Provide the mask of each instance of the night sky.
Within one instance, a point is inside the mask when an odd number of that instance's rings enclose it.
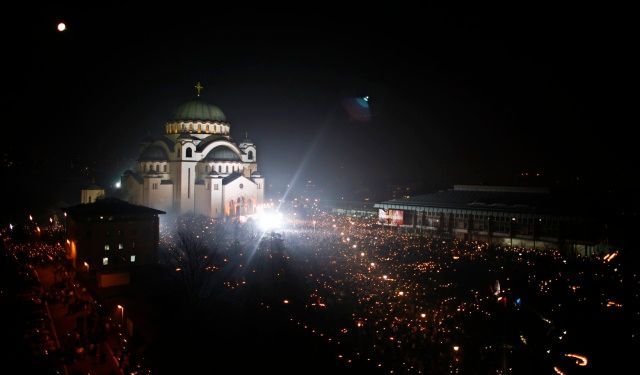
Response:
[[[150,4],[146,9],[120,5],[108,8],[72,9],[61,6],[26,9],[8,17],[5,52],[11,66],[4,71],[13,83],[5,101],[11,114],[5,123],[3,176],[11,178],[10,194],[32,204],[79,200],[78,185],[94,177],[99,185],[113,184],[136,159],[143,136],[159,136],[176,107],[196,96],[193,87],[199,80],[205,87],[201,98],[220,107],[229,119],[233,138],[240,141],[246,132],[257,145],[259,168],[273,186],[270,195],[280,190],[303,164],[300,180],[312,179],[330,196],[340,196],[369,188],[373,197],[388,198],[390,183],[417,183],[425,190],[444,188],[456,183],[572,185],[578,183],[605,189],[624,187],[630,177],[625,136],[627,124],[613,119],[620,106],[614,99],[619,44],[612,12],[604,9],[487,7],[450,9],[404,7],[392,10],[372,2],[349,9],[321,3],[294,8],[235,9],[179,3],[166,8]],[[346,98],[370,96],[371,120],[351,119],[343,104]],[[542,178],[525,181],[517,176],[524,171],[544,174]],[[56,31],[58,21],[66,22],[68,30],[62,33]]]

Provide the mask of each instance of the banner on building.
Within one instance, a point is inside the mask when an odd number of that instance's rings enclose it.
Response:
[[[387,209],[389,210],[379,209],[379,223],[383,225],[389,225],[396,226],[403,225],[403,210],[395,210]]]

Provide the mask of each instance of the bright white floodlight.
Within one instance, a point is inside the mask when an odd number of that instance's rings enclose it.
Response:
[[[270,231],[282,228],[283,222],[283,217],[282,213],[278,212],[264,212],[259,215],[258,222],[259,227],[264,231]]]

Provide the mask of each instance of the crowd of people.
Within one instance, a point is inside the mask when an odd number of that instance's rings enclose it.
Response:
[[[63,237],[63,226],[53,224],[40,227],[27,221],[23,228],[3,228],[1,232],[5,254],[18,269],[23,269],[18,274],[32,282],[31,287],[25,290],[25,298],[31,300],[40,313],[36,325],[25,333],[24,339],[37,349],[33,354],[39,356],[53,368],[67,368],[67,373],[85,373],[100,366],[109,368],[113,365],[106,363],[115,358],[115,364],[123,374],[149,372],[138,357],[138,353],[127,344],[128,338],[123,322],[114,317],[112,312],[102,306],[77,280],[75,270],[67,258],[67,248],[54,239]],[[26,236],[30,231],[32,236]]]
[[[295,225],[275,233],[257,231],[252,223],[218,223],[210,219],[193,217],[169,227],[189,228],[206,243],[215,247],[224,260],[215,272],[226,272],[225,287],[241,289],[261,288],[257,284],[270,281],[257,276],[268,271],[285,279],[293,277],[305,287],[294,289],[280,288],[279,300],[263,298],[260,305],[272,308],[276,302],[292,324],[334,348],[337,360],[348,367],[373,369],[389,373],[445,373],[485,372],[502,373],[566,370],[576,366],[572,356],[602,360],[602,344],[585,334],[575,320],[575,314],[582,314],[595,323],[604,319],[609,324],[622,316],[622,284],[619,253],[613,250],[600,256],[584,257],[563,254],[557,250],[545,250],[493,245],[483,242],[440,238],[379,227],[374,220],[335,215],[318,210],[306,220],[299,214]],[[163,238],[166,243],[171,242],[172,231],[166,231]],[[623,331],[618,331],[609,338],[620,338]]]
[[[223,221],[195,216],[173,218],[161,224],[159,259],[168,272],[184,282],[185,288],[201,298],[216,298],[218,303],[242,300],[253,306],[279,314],[295,329],[322,343],[335,354],[335,360],[347,369],[396,373],[574,373],[576,368],[607,368],[607,357],[625,335],[621,320],[624,304],[623,252],[611,249],[602,254],[584,257],[553,250],[529,249],[405,232],[379,226],[375,220],[331,214],[315,206],[310,212],[298,213],[287,228],[262,231],[252,219]],[[76,282],[73,269],[64,264],[64,247],[58,242],[36,240],[13,243],[7,240],[11,234],[3,229],[4,248],[19,262],[53,270],[55,280],[37,296],[49,306],[63,306],[75,320],[72,329],[59,340],[61,359],[68,365],[87,357],[104,362],[106,344],[110,342],[123,372],[142,372],[140,361],[128,347],[123,323],[107,312]]]

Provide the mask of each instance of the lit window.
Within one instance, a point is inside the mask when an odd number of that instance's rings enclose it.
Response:
[[[108,265],[108,259],[109,261],[108,257],[104,257],[103,260],[103,265],[106,265],[104,266]]]
[[[106,251],[110,250],[110,246],[107,244],[105,245],[104,246],[104,250]]]
[[[131,255],[130,258],[130,262],[133,262],[131,263],[135,262],[136,258],[136,257],[135,255]]]
[[[118,249],[121,250],[124,248],[123,244],[121,243],[118,244]]]

